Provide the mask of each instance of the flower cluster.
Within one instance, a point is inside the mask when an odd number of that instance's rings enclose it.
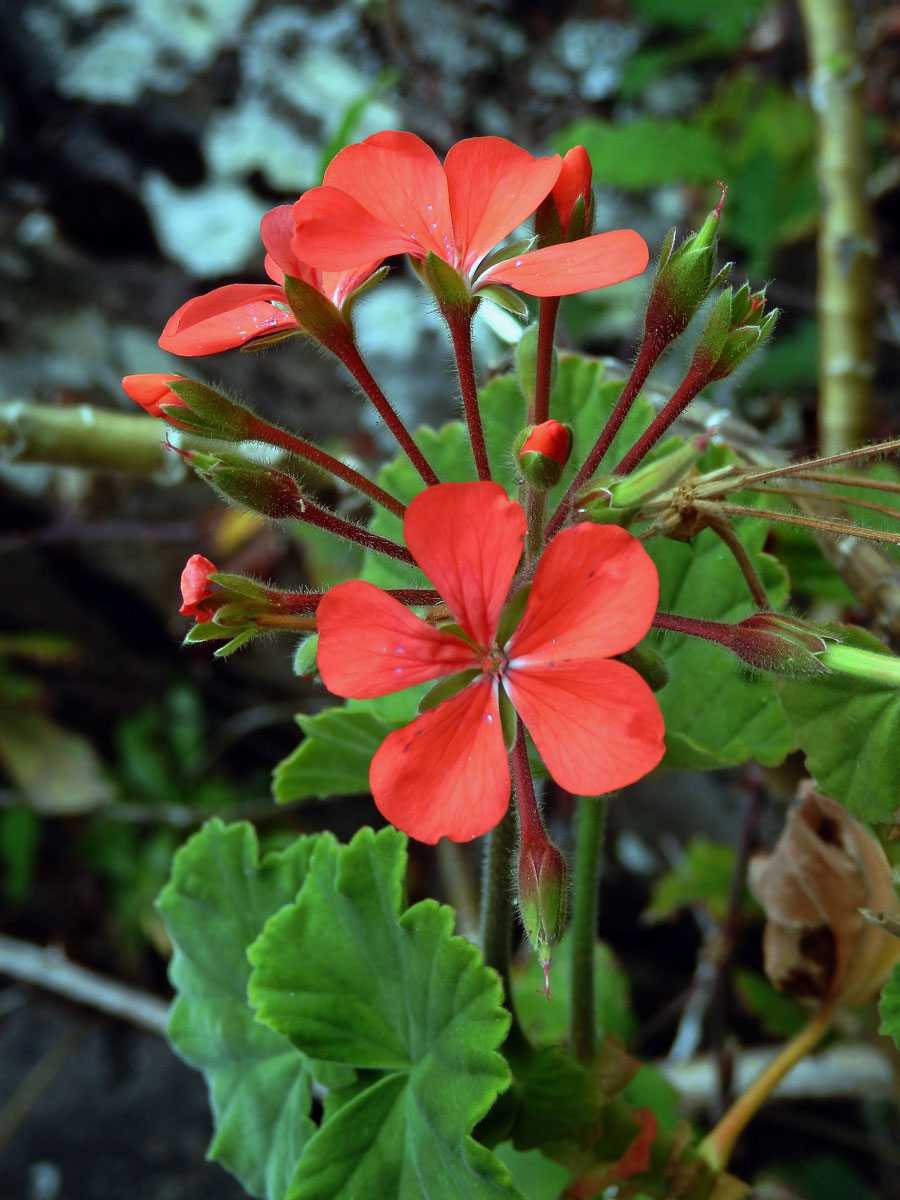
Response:
[[[210,455],[189,447],[180,452],[221,494],[267,517],[308,521],[420,568],[435,588],[386,594],[365,581],[346,583],[305,604],[303,619],[316,607],[319,671],[328,690],[348,698],[372,698],[428,681],[440,681],[413,722],[388,736],[372,761],[370,781],[376,804],[389,821],[422,841],[468,840],[493,828],[508,808],[511,786],[509,758],[521,719],[552,778],[569,791],[597,795],[630,783],[652,769],[664,754],[662,717],[649,687],[633,668],[614,660],[645,636],[655,613],[658,585],[655,568],[640,543],[621,528],[583,523],[540,537],[541,504],[527,501],[558,484],[572,448],[572,430],[541,416],[516,441],[523,491],[520,504],[491,479],[471,367],[468,321],[482,299],[512,289],[554,304],[561,296],[618,283],[643,271],[649,254],[641,235],[628,230],[594,234],[590,160],[581,146],[561,156],[537,157],[501,137],[470,138],[453,145],[443,162],[413,133],[387,131],[339,151],[318,187],[266,214],[260,226],[269,283],[228,285],[188,301],[167,321],[160,347],[187,358],[305,333],[342,359],[378,409],[427,486],[408,506],[327,453],[269,424],[218,391],[178,375],[128,376],[124,390],[148,412],[191,435],[228,441],[263,440],[331,472],[403,520],[405,545],[368,533],[300,496],[286,509],[259,501],[263,467],[239,448]],[[385,259],[406,255],[448,321],[460,367],[460,380],[479,483],[442,484],[367,371],[355,346],[351,308],[358,295],[386,274]],[[210,588],[208,561],[195,554],[186,568],[183,612],[205,623],[225,600]],[[543,362],[538,372],[536,412],[546,413],[550,376]],[[505,239],[533,216],[535,237],[498,251]],[[291,620],[283,605],[253,619]],[[538,360],[552,344],[552,329],[536,341]],[[223,483],[247,478],[254,486],[226,489]],[[426,620],[410,610],[431,604]]]

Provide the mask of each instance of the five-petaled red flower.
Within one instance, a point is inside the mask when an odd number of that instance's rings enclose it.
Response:
[[[643,238],[633,230],[620,230],[519,254],[487,266],[476,276],[479,266],[494,247],[531,215],[557,183],[563,166],[560,157],[538,158],[499,136],[464,139],[450,149],[443,165],[432,150],[414,134],[387,130],[340,151],[326,170],[322,187],[309,190],[294,206],[296,232],[292,244],[298,256],[326,270],[341,270],[402,253],[424,261],[430,251],[451,265],[477,289],[489,284],[506,284],[533,296],[560,296],[614,284],[643,272],[649,258]]]
[[[377,268],[378,262],[355,264],[352,270],[322,271],[298,259],[290,246],[294,229],[291,206],[283,204],[266,213],[261,222],[261,235],[266,251],[265,268],[273,284],[230,284],[188,301],[169,318],[158,343],[164,350],[185,357],[210,354],[237,347],[261,337],[298,332],[303,328],[291,310],[283,285],[285,275],[300,279],[320,292],[337,310],[341,310],[348,298]]]
[[[340,584],[325,594],[318,608],[318,666],[325,685],[335,694],[364,700],[465,671],[472,676],[458,692],[387,737],[371,762],[370,783],[376,804],[388,821],[417,839],[433,843],[443,836],[463,842],[494,828],[508,807],[511,781],[498,704],[501,686],[521,717],[553,779],[573,793],[601,794],[637,780],[657,765],[663,754],[663,721],[652,691],[637,673],[610,657],[631,648],[648,630],[658,602],[657,569],[638,541],[619,527],[584,523],[562,530],[548,546],[537,567],[523,615],[511,635],[498,645],[498,626],[521,555],[526,523],[524,511],[494,482],[440,484],[424,490],[407,506],[403,533],[413,557],[446,602],[458,626],[458,633],[428,624],[378,588],[361,580]]]

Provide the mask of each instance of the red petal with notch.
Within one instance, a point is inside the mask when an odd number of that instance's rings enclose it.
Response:
[[[327,689],[338,696],[361,699],[386,695],[420,683],[479,666],[479,661],[471,647],[460,638],[431,626],[413,614],[398,601],[373,585],[362,581],[352,581],[335,586],[324,595],[317,609],[319,640],[317,655],[318,668]]]
[[[497,137],[478,137],[464,140],[453,146],[446,155],[445,166],[455,240],[463,255],[463,269],[468,272],[509,233],[531,216],[557,180],[563,162],[558,156],[538,159],[508,140]]]
[[[404,540],[417,563],[442,596],[459,624],[480,648],[490,647],[521,555],[527,520],[521,506],[511,501],[498,483],[486,482],[448,483],[426,488],[411,500],[404,519]]]
[[[537,567],[523,617],[506,646],[511,665],[525,669],[545,661],[580,661],[607,658],[631,648],[648,632],[658,604],[659,582],[655,565],[639,541],[618,526],[584,523],[562,530],[549,544]]]
[[[127,395],[153,417],[164,418],[163,405],[187,406],[167,384],[186,378],[182,375],[153,373],[130,375],[122,379],[122,386]]]
[[[344,271],[397,254],[409,254],[421,258],[435,246],[425,245],[398,226],[389,225],[372,215],[350,195],[336,188],[321,187],[309,190],[294,205],[295,232],[292,242],[293,253],[302,260],[311,262],[324,271]]]
[[[647,266],[649,251],[642,237],[633,230],[619,230],[595,235],[572,242],[546,247],[503,261],[488,269],[476,282],[476,289],[490,283],[504,283],[531,296],[562,296],[609,286],[640,274]]]
[[[284,289],[270,284],[231,284],[188,301],[169,319],[159,340],[161,348],[175,354],[188,357],[215,353],[243,345],[255,338],[286,330],[295,330],[299,328],[291,312],[278,307],[272,302],[287,305]]]
[[[510,775],[501,728],[495,681],[486,676],[388,736],[372,760],[369,779],[375,803],[387,820],[410,836],[432,845],[443,836],[462,843],[494,829],[509,807]]]
[[[353,198],[373,217],[391,229],[400,231],[419,246],[418,257],[424,257],[429,249],[453,262],[454,258],[454,235],[446,176],[437,155],[425,142],[411,133],[399,131],[383,131],[340,151],[327,168],[323,180],[324,186],[337,188]]]
[[[296,257],[291,244],[295,229],[293,205],[280,205],[266,213],[261,220],[260,230],[263,243],[267,252],[266,271],[276,284],[281,285],[284,274],[301,279],[319,288],[321,280],[320,272]]]
[[[665,751],[663,719],[651,689],[637,673],[620,662],[608,660],[565,663],[549,660],[538,666],[508,669],[503,681],[506,691],[527,728],[551,776],[565,789],[575,794],[600,795],[636,781],[658,765]]]

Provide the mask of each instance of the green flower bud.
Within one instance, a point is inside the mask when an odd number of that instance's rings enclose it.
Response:
[[[195,451],[182,452],[187,461],[208,484],[224,499],[274,520],[297,518],[304,508],[304,501],[299,484],[293,477],[270,467],[235,455],[210,455]]]
[[[545,992],[550,999],[549,972],[553,951],[565,932],[568,904],[567,867],[562,854],[545,835],[543,840],[522,844],[519,853],[517,874],[518,886],[517,902],[523,926],[545,972]]]

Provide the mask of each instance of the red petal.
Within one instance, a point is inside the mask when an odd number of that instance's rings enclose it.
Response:
[[[272,301],[286,305],[286,297],[282,288],[269,284],[232,284],[188,301],[169,319],[159,340],[160,348],[181,356],[194,356],[214,353],[239,346],[255,338],[287,329],[297,329],[298,325],[292,314],[276,306]]]
[[[411,500],[404,519],[404,537],[413,557],[447,603],[456,620],[479,647],[490,647],[521,554],[527,521],[521,506],[511,501],[498,483],[486,482],[439,484],[425,489]]]
[[[424,247],[401,227],[390,225],[373,216],[351,196],[336,188],[322,187],[307,191],[294,206],[295,232],[292,244],[293,253],[326,271],[343,271],[396,254],[411,254],[422,258],[430,247]]]
[[[386,695],[423,682],[436,679],[480,665],[473,651],[462,639],[431,626],[410,612],[398,601],[373,585],[362,581],[351,581],[332,588],[320,601],[317,611],[319,637],[317,664],[326,688],[336,695],[360,699]]]
[[[181,576],[180,584],[183,602],[179,610],[182,615],[196,616],[198,623],[210,620],[210,615],[198,611],[198,605],[212,594],[213,589],[208,579],[209,574],[216,572],[217,568],[210,560],[199,554],[194,554],[187,562]]]
[[[407,132],[384,131],[339,152],[326,170],[323,182],[326,186],[337,188],[354,198],[373,217],[395,231],[401,231],[418,245],[417,257],[423,257],[429,249],[451,262],[455,261],[454,231],[445,172],[434,152],[421,138]]]
[[[586,207],[591,192],[592,168],[590,159],[584,146],[576,145],[565,154],[558,179],[552,190],[552,194],[557,210],[563,235],[568,228],[574,206],[579,198],[584,198]]]
[[[556,663],[606,658],[632,648],[648,631],[658,603],[658,577],[655,565],[639,542],[619,526],[584,523],[562,530],[550,543],[538,564],[523,617],[507,645],[511,665],[524,668],[552,659]]]
[[[155,374],[128,375],[122,379],[122,386],[127,395],[144,409],[149,415],[159,418],[164,417],[163,405],[185,406],[184,403],[168,385],[173,381],[180,380],[186,377],[175,374]]]
[[[443,836],[462,843],[489,831],[501,820],[509,804],[510,776],[500,723],[496,684],[485,676],[403,728],[389,735],[374,757],[370,769],[370,786],[378,809],[394,825],[419,841],[434,843]]]
[[[532,296],[562,296],[609,286],[640,274],[647,265],[649,253],[643,238],[633,230],[620,230],[592,236],[568,243],[545,247],[499,263],[477,279],[476,287],[491,283],[503,283]]]
[[[565,789],[576,794],[599,795],[627,785],[644,776],[660,762],[664,752],[664,726],[660,710],[650,688],[634,670],[614,660],[573,663],[544,663],[507,671],[503,683],[552,777]]]
[[[260,229],[262,240],[267,252],[266,267],[267,272],[276,284],[281,284],[285,274],[320,287],[321,278],[318,272],[294,254],[291,243],[295,230],[293,211],[293,205],[280,205],[268,212],[262,217]]]
[[[444,164],[449,192],[453,228],[457,244],[463,251],[463,268],[468,272],[510,232],[531,216],[557,180],[561,167],[560,156],[538,159],[508,140],[496,136],[465,139],[453,146],[448,153]]]

